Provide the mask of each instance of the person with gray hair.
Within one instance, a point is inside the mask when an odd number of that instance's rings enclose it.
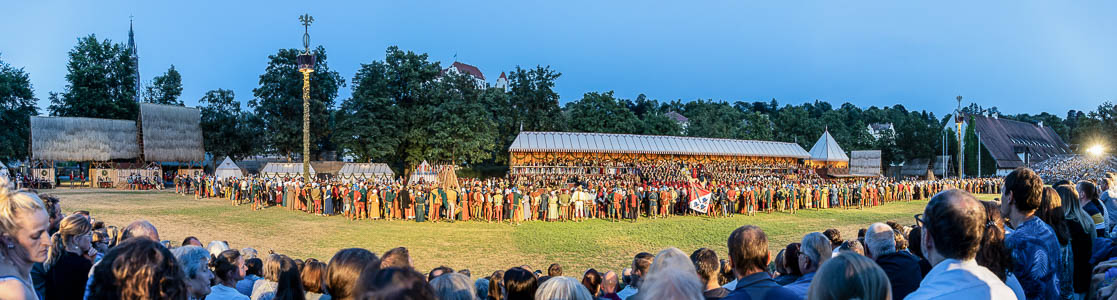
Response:
[[[219,255],[226,250],[230,250],[230,248],[226,242],[217,240],[215,240],[210,242],[206,248],[210,254],[210,255],[215,256]]]
[[[830,238],[819,232],[813,232],[805,235],[801,241],[801,248],[799,264],[801,270],[803,274],[800,278],[785,287],[791,291],[799,299],[805,299],[815,274],[822,264],[831,258],[833,251]]]
[[[257,258],[258,253],[256,249],[249,247],[247,247],[240,250],[240,252],[243,258],[247,260],[249,260],[247,259]]]
[[[648,274],[642,287],[636,296],[640,299],[689,299],[700,300],[704,299],[703,293],[705,285],[701,283],[693,264],[687,255],[677,248],[672,247],[659,251],[649,269]]]
[[[539,300],[593,300],[593,297],[581,282],[574,278],[565,276],[552,277],[539,286],[534,295],[534,299]]]
[[[883,223],[875,223],[870,225],[865,235],[865,242],[869,251],[867,256],[877,263],[887,276],[892,288],[892,295],[894,299],[902,299],[917,289],[922,278],[919,259],[903,251],[895,251],[895,231],[889,226]]]
[[[477,298],[473,290],[473,285],[468,277],[460,273],[446,273],[434,278],[430,283],[439,300],[476,300]]]
[[[210,255],[208,251],[200,247],[194,246],[184,246],[172,250],[172,253],[186,276],[185,279],[188,293],[191,299],[201,299],[210,293],[210,284],[215,275],[212,272],[208,267]]]

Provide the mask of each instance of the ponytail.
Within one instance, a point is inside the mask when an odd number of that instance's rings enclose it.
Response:
[[[72,242],[74,238],[82,235],[89,234],[92,230],[92,226],[89,220],[84,215],[78,214],[73,214],[63,219],[59,225],[59,231],[51,236],[51,246],[48,251],[48,256],[44,264],[45,270],[50,270],[58,261]]]
[[[53,234],[50,238],[50,247],[48,251],[48,255],[46,259],[43,264],[45,270],[48,271],[57,263],[62,254],[65,250],[65,246],[62,240],[61,232]]]

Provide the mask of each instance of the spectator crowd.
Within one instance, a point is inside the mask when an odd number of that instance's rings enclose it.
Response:
[[[175,243],[161,240],[157,226],[141,219],[119,229],[105,224],[84,210],[64,215],[58,198],[12,187],[0,178],[0,299],[511,299],[904,299],[1117,299],[1117,244],[1109,207],[1117,195],[1111,189],[1117,176],[1112,173],[1080,182],[1058,181],[1047,187],[1035,171],[1022,167],[1004,177],[998,201],[980,201],[968,192],[948,183],[934,194],[910,227],[890,219],[867,225],[849,238],[835,228],[811,233],[771,254],[765,229],[747,224],[727,233],[725,254],[704,247],[687,253],[675,248],[636,253],[626,270],[565,270],[557,263],[539,271],[527,264],[479,274],[444,266],[421,272],[412,265],[409,250],[401,247],[379,252],[358,248],[341,249],[328,261],[304,260],[277,253],[261,253],[246,247],[238,249],[224,240],[204,244],[194,236]]]

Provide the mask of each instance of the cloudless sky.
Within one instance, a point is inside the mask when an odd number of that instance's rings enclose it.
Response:
[[[350,81],[361,64],[383,59],[388,45],[426,54],[446,67],[456,59],[479,67],[491,84],[501,72],[521,66],[549,65],[562,74],[555,85],[563,103],[580,99],[585,92],[615,90],[618,97],[633,99],[642,92],[652,99],[673,100],[780,101],[781,105],[821,99],[836,105],[849,101],[861,107],[902,104],[910,109],[929,110],[941,115],[954,108],[956,94],[987,107],[996,105],[1003,113],[1050,112],[1063,116],[1068,109],[1093,110],[1104,101],[1117,101],[1117,2],[1109,1],[820,1],[198,1],[6,1],[4,18],[0,18],[0,60],[27,70],[44,114],[49,92],[61,92],[65,86],[67,54],[78,38],[90,34],[126,43],[129,17],[134,16],[142,79],[146,84],[173,64],[183,77],[183,100],[192,107],[206,91],[219,88],[232,89],[240,102],[248,102],[270,55],[280,48],[301,48],[302,27],[296,17],[307,12],[317,19],[310,29],[312,44],[326,46],[329,66]],[[336,103],[350,96],[352,85],[341,89]]]

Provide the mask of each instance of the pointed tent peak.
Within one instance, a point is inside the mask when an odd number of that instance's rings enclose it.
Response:
[[[849,158],[841,148],[836,141],[828,131],[828,128],[814,145],[809,152],[812,160],[821,161],[844,161],[848,162]]]
[[[231,158],[231,157],[227,156],[222,162],[217,169],[235,168],[239,169],[239,168]]]

